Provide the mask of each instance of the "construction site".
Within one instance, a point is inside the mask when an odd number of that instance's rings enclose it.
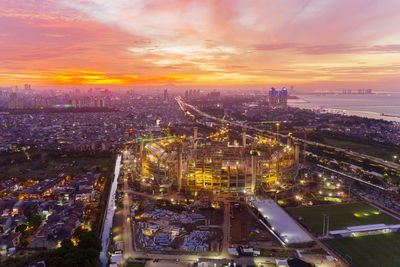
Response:
[[[214,194],[225,193],[241,193],[253,195],[266,191],[284,181],[291,181],[296,177],[298,169],[299,149],[296,145],[279,143],[275,140],[259,136],[253,136],[247,135],[244,129],[241,134],[222,128],[218,131],[206,136],[199,136],[198,127],[194,127],[192,136],[171,136],[163,138],[142,140],[132,149],[137,153],[135,167],[141,190],[151,189],[155,193],[170,193],[174,191],[189,193],[196,196],[200,192],[210,192]]]

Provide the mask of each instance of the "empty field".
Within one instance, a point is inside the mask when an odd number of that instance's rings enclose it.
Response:
[[[103,151],[99,152],[87,151],[68,151],[46,150],[30,150],[25,153],[23,152],[4,152],[0,154],[0,180],[15,177],[21,179],[35,179],[54,178],[63,173],[64,177],[68,175],[73,176],[90,172],[101,173],[105,176],[111,174],[115,162],[113,154]]]
[[[302,223],[309,228],[311,232],[318,234],[322,234],[323,222],[323,214],[329,215],[329,230],[340,230],[350,226],[354,226],[374,224],[384,223],[385,224],[396,224],[400,222],[389,215],[382,213],[376,209],[364,203],[350,203],[348,204],[333,204],[317,206],[304,207],[288,208],[289,213],[296,218],[302,217]]]
[[[337,250],[355,266],[361,267],[366,266],[371,267],[378,266],[385,267],[400,266],[400,233],[391,233],[389,234],[375,235],[358,237],[334,239],[325,241],[329,245]]]
[[[253,215],[246,206],[242,205],[238,206],[232,206],[233,216],[230,221],[231,228],[230,233],[231,239],[231,243],[234,244],[248,245],[250,241],[258,241],[263,242],[275,240],[274,238],[259,221],[258,218]]]
[[[346,149],[354,150],[353,151],[380,158],[387,160],[393,160],[393,155],[395,152],[393,151],[393,147],[383,146],[385,145],[372,144],[368,144],[357,142],[358,141],[343,140],[331,138],[324,138],[324,143],[330,145]]]

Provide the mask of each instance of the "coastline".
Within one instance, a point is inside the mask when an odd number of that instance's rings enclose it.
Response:
[[[288,106],[302,109],[311,110],[315,112],[337,114],[349,116],[356,116],[360,117],[373,119],[382,120],[393,122],[400,122],[400,115],[392,114],[384,112],[370,111],[357,109],[358,105],[354,105],[348,104],[348,107],[328,107],[331,106],[336,106],[338,105],[324,103],[318,104],[314,101],[307,100],[299,96],[298,99],[288,99]]]
[[[381,116],[386,116],[391,117],[400,118],[400,115],[393,115],[382,113],[381,112]]]

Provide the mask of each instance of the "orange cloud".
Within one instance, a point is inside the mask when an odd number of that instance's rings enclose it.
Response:
[[[79,84],[84,85],[94,85],[98,84],[111,85],[127,85],[132,84],[153,85],[157,85],[169,83],[179,83],[192,80],[191,76],[179,75],[160,76],[152,77],[139,77],[134,75],[124,74],[126,75],[110,74],[96,71],[76,70],[67,70],[53,73],[47,72],[30,71],[26,73],[15,74],[2,72],[0,70],[0,82],[7,83],[11,81],[21,79],[30,80],[37,84],[50,85],[75,85]]]
[[[156,85],[168,83],[197,86],[223,86],[293,84],[302,88],[329,87],[368,87],[375,86],[383,88],[399,86],[400,30],[392,25],[400,25],[400,2],[392,0],[371,1],[359,0],[348,1],[270,0],[203,0],[155,0],[151,1],[99,0],[2,0],[0,4],[0,60],[1,64],[0,83],[6,84],[31,83],[37,85],[76,85],[99,84],[122,85]]]

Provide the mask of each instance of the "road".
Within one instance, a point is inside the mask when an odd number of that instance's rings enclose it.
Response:
[[[387,191],[387,189],[381,186],[373,184],[369,182],[356,177],[351,176],[345,173],[335,170],[319,164],[317,164],[317,167],[321,168],[340,175],[344,177],[346,177],[353,180],[357,181],[375,188],[385,191]]]
[[[223,237],[221,254],[225,257],[229,257],[228,250],[228,249],[230,242],[230,204],[229,202],[225,202],[224,205],[224,211],[223,230]]]
[[[131,204],[129,196],[129,194],[125,192],[127,192],[129,188],[128,187],[128,180],[125,175],[122,179],[123,179],[123,189],[124,193],[123,202],[123,235],[124,248],[123,259],[124,262],[134,253],[132,236],[133,238],[131,223],[130,216],[131,218],[130,210]]]
[[[121,155],[118,155],[116,162],[114,173],[114,177],[112,182],[110,191],[108,199],[107,207],[105,213],[105,217],[102,230],[102,240],[101,244],[102,246],[102,250],[100,254],[100,259],[103,267],[107,265],[108,257],[107,258],[108,253],[109,237],[113,224],[113,220],[115,208],[115,194],[117,187],[117,183],[120,172]]]

